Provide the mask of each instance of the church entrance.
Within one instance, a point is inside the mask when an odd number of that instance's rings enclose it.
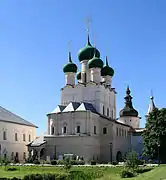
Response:
[[[122,161],[122,154],[119,150],[117,153],[116,159],[118,162]]]
[[[42,148],[40,152],[40,159],[45,159],[45,148]]]

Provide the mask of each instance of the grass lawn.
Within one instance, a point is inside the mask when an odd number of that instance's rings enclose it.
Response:
[[[65,170],[62,168],[64,167],[49,167],[31,166],[17,166],[15,167],[19,170],[15,171],[5,171],[5,167],[4,166],[0,166],[0,177],[22,177],[27,174],[36,173],[52,173],[56,172],[61,173],[65,173]],[[92,171],[104,171],[104,177],[103,177],[98,180],[121,180],[119,173],[122,169],[123,168],[117,167],[106,167],[108,168],[102,167],[72,167],[71,170],[75,170]],[[166,179],[166,165],[161,165],[160,167],[156,167],[152,170],[148,172],[141,174],[136,177],[132,178],[128,178],[131,180],[162,180]],[[125,180],[129,179],[127,178],[123,179]]]

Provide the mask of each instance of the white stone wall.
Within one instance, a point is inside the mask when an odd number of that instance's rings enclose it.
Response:
[[[107,115],[107,108],[109,112],[109,114],[108,116],[113,118],[114,120],[116,117],[116,94],[114,90],[107,88],[106,88],[102,85],[98,85],[91,83],[86,86],[86,87],[82,85],[78,85],[74,88],[70,87],[64,87],[61,92],[61,102],[60,104],[64,105],[68,105],[71,101],[76,102],[88,102],[94,105],[94,106],[99,113],[103,114],[103,106],[104,108],[104,114]]]
[[[50,119],[48,120],[53,122],[52,126],[54,126],[55,130],[53,135],[48,137],[49,139],[47,145],[52,147],[52,143],[57,146],[58,153],[74,153],[83,156],[87,159],[94,157],[101,160],[101,161],[106,162],[110,161],[111,151],[112,151],[112,160],[116,160],[116,156],[118,151],[119,151],[123,154],[129,150],[130,146],[128,131],[129,131],[129,127],[118,123],[100,116],[97,114],[88,111],[86,112],[70,112],[55,114],[50,115]],[[77,125],[80,125],[80,133],[77,134],[75,129]],[[66,135],[62,133],[62,129],[65,125],[67,129]],[[122,130],[123,128],[123,133],[117,134],[117,128]],[[106,134],[103,133],[103,128],[106,128]],[[112,150],[110,148],[110,142],[112,145]],[[93,130],[96,129],[96,133],[95,130]],[[51,125],[50,128],[51,129]]]
[[[140,117],[129,117],[125,116],[127,117],[121,117],[117,120],[124,123],[125,124],[132,126],[134,128],[140,128]]]
[[[100,142],[98,137],[92,136],[82,135],[80,136],[76,135],[71,136],[65,135],[67,136],[45,137],[45,140],[48,142],[46,146],[47,151],[47,155],[51,156],[52,157],[55,152],[55,151],[52,150],[56,148],[56,153],[60,155],[67,154],[74,154],[78,156],[83,156],[85,160],[92,160],[93,158],[93,157],[97,160],[100,156]],[[48,147],[50,148],[47,148]]]
[[[90,80],[93,82],[100,83],[101,81],[101,69],[99,68],[91,68],[90,71]]]
[[[69,72],[65,74],[65,80],[66,82],[65,81],[66,85],[75,85],[75,73]]]
[[[19,160],[23,160],[23,154],[25,151],[26,156],[28,156],[27,148],[26,144],[30,143],[29,140],[29,134],[31,137],[31,141],[33,141],[36,137],[36,128],[34,127],[27,126],[18,124],[3,122],[4,121],[0,121],[0,137],[1,153],[2,159],[4,155],[4,152],[10,160],[13,152],[15,157],[17,151],[19,155]],[[3,133],[6,132],[6,140],[3,139]],[[18,138],[17,142],[15,138],[15,133],[17,133],[17,140]],[[25,142],[23,139],[23,134],[25,134]]]

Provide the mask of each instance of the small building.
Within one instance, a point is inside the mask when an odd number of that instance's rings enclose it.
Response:
[[[26,144],[36,139],[36,128],[38,127],[13,113],[2,107],[0,107],[0,156],[2,159],[6,158],[11,161],[15,161],[13,160],[16,159],[19,161],[23,161],[23,160],[28,157],[28,153]]]

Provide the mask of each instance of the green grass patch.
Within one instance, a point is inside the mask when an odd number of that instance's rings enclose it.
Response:
[[[75,172],[75,171],[79,171],[78,173],[76,172],[77,176],[79,176],[83,171],[84,173],[84,174],[89,176],[90,173],[94,178],[94,179],[98,177],[98,180],[122,180],[121,176],[120,178],[120,173],[123,169],[123,167],[96,167],[98,166],[90,167],[72,167],[68,172],[62,167],[52,166],[54,167],[36,166],[9,166],[5,168],[4,166],[0,166],[0,177],[9,178],[15,177],[19,178],[23,178],[25,175],[32,174],[44,174],[51,173],[62,174],[66,174],[70,171]],[[166,165],[160,165],[159,167],[155,167],[155,168],[147,172],[141,172],[138,176],[131,178],[124,178],[124,180],[129,180],[127,179],[134,180],[162,180],[166,179]],[[8,170],[10,168],[17,168],[13,170],[12,169]]]

